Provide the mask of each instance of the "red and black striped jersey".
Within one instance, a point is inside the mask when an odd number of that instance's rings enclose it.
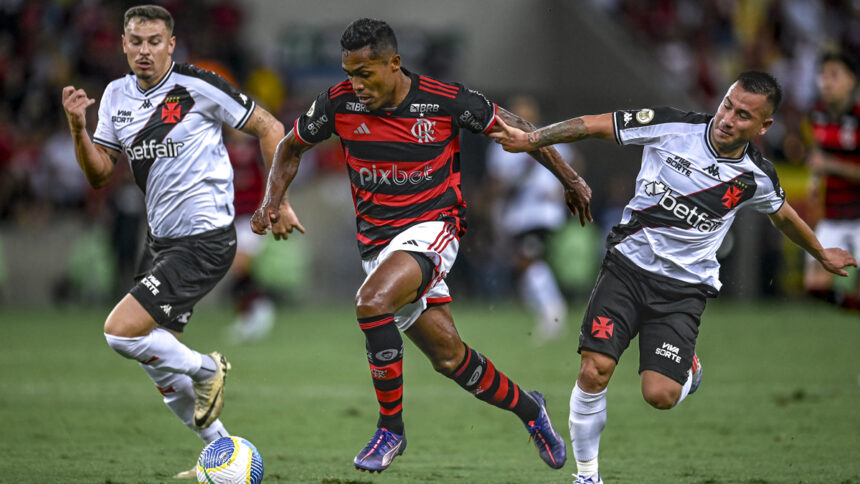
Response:
[[[443,82],[402,69],[411,79],[410,91],[400,105],[393,109],[370,110],[358,100],[348,80],[337,84],[320,94],[307,112],[295,121],[294,133],[299,140],[308,144],[318,143],[335,134],[340,138],[352,191],[356,216],[358,246],[363,259],[370,258],[400,232],[417,223],[438,220],[449,222],[457,227],[458,237],[464,233],[466,225],[465,212],[466,205],[461,192],[459,145],[459,129],[464,128],[476,133],[488,133],[495,121],[496,106],[477,91],[468,89],[461,84]]]
[[[849,111],[835,117],[829,114],[826,107],[823,103],[818,103],[809,115],[815,142],[820,149],[827,154],[845,163],[849,163],[860,166],[860,103],[854,103]],[[828,219],[860,219],[860,183],[837,175],[829,174],[825,177],[824,216]]]

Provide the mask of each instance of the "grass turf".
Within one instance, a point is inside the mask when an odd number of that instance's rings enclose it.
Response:
[[[820,305],[793,303],[750,305],[713,301],[704,317],[697,350],[706,370],[700,391],[671,412],[654,410],[641,400],[635,342],[624,356],[608,389],[608,423],[601,440],[600,470],[607,483],[860,483],[860,317]],[[264,455],[265,481],[330,484],[430,482],[451,483],[567,483],[576,466],[572,459],[558,472],[542,464],[517,417],[480,402],[434,372],[417,349],[407,342],[405,361],[405,414],[410,447],[383,475],[358,474],[350,461],[375,430],[377,408],[364,355],[362,336],[349,307],[282,309],[272,337],[259,344],[233,346],[225,342],[224,331],[233,315],[210,307],[197,312],[183,341],[199,351],[222,350],[232,362],[223,419],[229,431],[253,441]],[[146,373],[108,348],[100,332],[108,308],[65,311],[0,308],[0,421],[2,425],[0,482],[117,483],[177,482],[169,476],[192,466],[203,444],[168,411]],[[562,340],[537,348],[529,341],[530,317],[519,307],[455,304],[452,310],[463,338],[526,389],[540,389],[546,396],[555,427],[567,438],[568,398],[578,364],[574,329]],[[582,307],[573,308],[571,328],[578,328]]]

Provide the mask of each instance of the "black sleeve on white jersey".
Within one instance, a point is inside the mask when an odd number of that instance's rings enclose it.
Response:
[[[774,191],[766,200],[764,208],[758,210],[770,214],[774,213],[780,209],[785,201],[785,193],[781,186],[776,169],[772,162],[763,157],[763,156],[756,146],[750,143],[748,151],[748,155],[752,161],[769,179],[773,185]]]
[[[315,144],[323,141],[329,138],[334,132],[334,115],[331,109],[331,100],[329,94],[329,89],[320,93],[310,107],[307,112],[300,116],[294,123],[294,133],[299,140],[306,144]]]
[[[659,127],[662,124],[672,123],[703,124],[708,122],[712,116],[695,112],[688,112],[669,107],[658,107],[629,110],[620,110],[613,113],[613,125],[617,142],[621,144],[645,144],[658,137],[660,132]]]
[[[238,120],[230,123],[235,129],[241,129],[250,118],[256,104],[250,97],[236,89],[231,83],[216,73],[190,64],[175,64],[174,71],[180,74],[199,79],[216,88],[238,104],[244,111],[244,115],[240,116],[236,116],[236,109],[227,109],[227,106],[222,105],[222,109],[229,112],[229,116]],[[212,100],[218,102],[217,98]]]
[[[459,87],[459,91],[454,99],[452,108],[455,121],[458,127],[466,129],[474,133],[486,133],[494,124],[497,105],[486,98],[481,92],[465,88],[464,86],[457,84],[452,84]]]

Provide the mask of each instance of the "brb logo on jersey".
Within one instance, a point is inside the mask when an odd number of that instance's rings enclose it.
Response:
[[[425,180],[432,180],[432,170],[430,166],[425,166],[423,170],[406,171],[401,169],[395,164],[389,169],[378,168],[374,163],[370,168],[362,167],[359,171],[360,182],[362,186],[369,185],[394,185],[401,186],[407,183],[418,184]]]
[[[419,118],[411,128],[411,132],[416,138],[419,143],[429,143],[435,141],[435,129],[436,121],[432,121],[424,118]]]

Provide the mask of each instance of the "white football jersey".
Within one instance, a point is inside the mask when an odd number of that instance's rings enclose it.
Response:
[[[537,229],[555,230],[565,223],[569,213],[564,197],[564,190],[560,181],[548,170],[526,153],[511,153],[504,150],[500,144],[491,143],[488,148],[486,160],[488,174],[501,184],[506,193],[498,208],[500,221],[504,230],[511,234],[518,234]],[[568,163],[573,161],[573,151],[567,143],[554,146]]]
[[[785,196],[780,186],[774,166],[750,142],[739,159],[719,157],[709,138],[714,116],[665,108],[616,111],[613,118],[615,132],[618,143],[643,145],[642,163],[636,182],[635,194],[624,210],[620,224],[614,227],[608,238],[609,245],[646,271],[694,284],[704,284],[719,290],[721,286],[716,253],[740,209],[748,207],[763,213],[774,213],[783,205]]]
[[[197,234],[229,225],[233,219],[233,172],[222,138],[222,124],[227,124],[239,130],[246,123],[255,107],[255,102],[215,73],[187,64],[174,64],[159,84],[145,91],[139,86],[133,73],[111,82],[105,90],[100,103],[98,124],[93,138],[94,142],[126,154],[136,182],[144,192],[149,228],[154,236],[174,238]]]

